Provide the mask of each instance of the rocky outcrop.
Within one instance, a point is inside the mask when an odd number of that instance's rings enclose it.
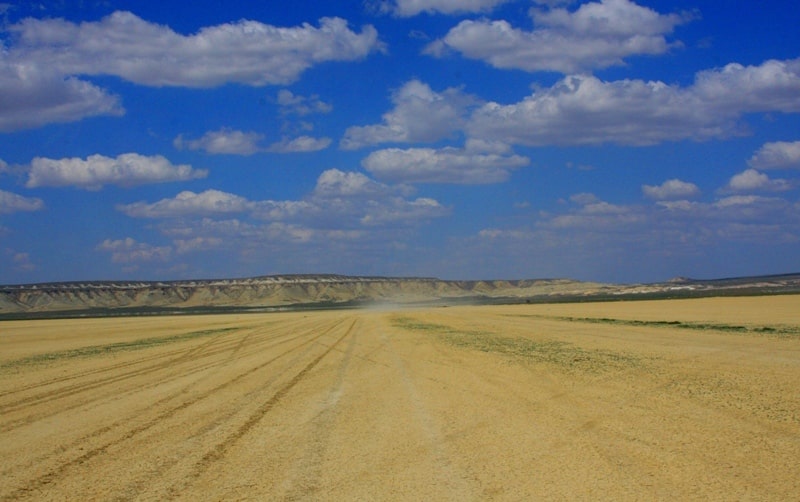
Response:
[[[521,297],[555,293],[564,294],[580,294],[595,290],[602,285],[565,280],[487,281],[447,281],[431,278],[356,277],[333,275],[295,275],[289,276],[272,276],[240,279],[161,282],[78,282],[7,286],[0,286],[0,313],[55,311],[82,309],[144,308],[165,307],[181,308],[200,307],[274,307],[309,304],[344,304],[350,302],[387,302],[406,303],[425,302],[439,299]]]
[[[751,294],[800,292],[800,274],[701,281],[683,278],[663,283],[630,285],[617,285],[575,281],[566,279],[450,281],[433,278],[356,277],[336,275],[283,275],[239,279],[154,282],[137,281],[121,282],[77,282],[0,286],[0,315],[33,313],[126,310],[181,309],[185,311],[203,309],[263,309],[305,306],[329,306],[378,303],[408,304],[437,302],[544,301],[610,298],[676,297],[707,296],[714,294]]]

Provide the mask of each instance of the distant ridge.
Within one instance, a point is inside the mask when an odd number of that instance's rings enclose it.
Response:
[[[800,293],[800,274],[792,274],[701,280],[679,277],[663,283],[619,285],[561,279],[485,280],[443,280],[431,277],[350,276],[335,274],[283,274],[248,278],[160,281],[74,281],[0,286],[0,319],[61,316],[268,311],[307,308],[330,308],[362,306],[378,303],[389,303],[397,305],[418,305],[468,303],[504,303],[607,300],[690,297],[722,295],[743,295]]]
[[[410,280],[427,281],[439,281],[439,279],[430,277],[351,276],[336,274],[281,274],[243,278],[211,279],[193,279],[153,281],[143,280],[105,280],[50,282],[23,284],[1,285],[0,290],[21,289],[39,289],[50,288],[65,289],[98,288],[112,286],[122,288],[137,288],[159,286],[181,286],[266,283],[300,283],[323,282],[365,282]]]

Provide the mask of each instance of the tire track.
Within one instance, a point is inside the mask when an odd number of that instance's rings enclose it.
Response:
[[[163,410],[154,417],[137,426],[130,429],[121,436],[110,440],[54,467],[44,474],[39,476],[7,494],[0,497],[0,501],[11,501],[26,497],[43,488],[52,484],[65,475],[71,468],[85,463],[104,454],[112,447],[129,440],[170,418],[185,409],[237,383],[247,377],[263,369],[278,360],[307,345],[313,344],[319,339],[325,336],[339,324],[337,324],[298,345],[293,347],[250,369],[225,382],[176,405]],[[105,427],[86,437],[85,440],[90,440],[109,431],[110,427]],[[298,382],[294,383],[282,393],[276,402]],[[247,427],[248,431],[258,420],[255,420]],[[314,366],[323,358],[315,360]],[[333,348],[331,347],[324,353],[326,354]],[[245,429],[239,436],[244,435]],[[223,453],[227,447],[223,447]],[[271,407],[276,403],[272,402]]]
[[[119,374],[115,377],[98,381],[94,380],[89,383],[76,383],[23,398],[0,405],[0,413],[7,413],[21,407],[35,404],[44,401],[53,396],[60,398],[69,396],[84,390],[89,390],[103,385],[107,385],[138,376],[150,371],[157,370],[187,360],[199,352],[218,341],[220,337],[232,334],[228,332],[219,334],[211,340],[205,342],[199,346],[192,347],[188,350],[180,350],[178,356],[143,368],[139,368],[126,373]],[[123,364],[110,368],[104,368],[89,372],[85,375],[67,377],[60,379],[54,379],[50,382],[38,386],[50,385],[85,376],[89,376],[117,370],[121,367],[142,364],[142,359]],[[161,355],[151,359],[165,359]],[[27,389],[17,389],[18,393]]]
[[[283,483],[287,486],[283,500],[296,500],[311,497],[319,490],[319,485],[322,474],[322,466],[330,439],[330,435],[337,415],[337,405],[341,396],[346,374],[352,360],[358,338],[357,333],[351,336],[342,361],[337,370],[335,379],[328,393],[328,397],[322,403],[319,410],[317,410],[311,424],[312,430],[304,454],[292,471],[297,475]]]
[[[313,349],[313,345],[307,345],[304,350],[300,351],[289,361],[285,365],[283,369],[271,372],[269,378],[255,389],[237,397],[237,403],[244,403],[240,405],[228,405],[222,414],[218,414],[218,410],[215,410],[216,416],[213,421],[206,424],[202,428],[183,440],[185,443],[196,442],[202,443],[204,435],[212,433],[223,424],[233,420],[235,416],[239,415],[243,407],[257,399],[257,394],[262,394],[285,375],[292,368],[299,362],[306,358]],[[137,480],[127,485],[124,492],[127,498],[138,498],[140,493],[159,479],[162,479],[184,459],[180,456],[166,457],[161,457],[155,466],[151,466],[147,472]],[[163,498],[164,495],[156,495],[155,498]],[[153,497],[152,493],[147,497]],[[329,328],[328,333],[333,330]]]
[[[167,358],[179,354],[179,358],[183,356],[191,356],[191,352],[201,350],[205,347],[217,341],[223,336],[232,334],[230,332],[221,332],[205,342],[200,346],[195,346],[188,349],[183,348],[169,351],[164,351],[151,356],[147,356],[131,361],[123,362],[81,372],[75,373],[71,375],[58,377],[9,390],[0,392],[0,398],[11,395],[17,394],[39,388],[81,378],[118,370],[122,368],[144,363],[145,362]],[[258,326],[241,326],[235,331],[242,331],[248,329],[260,327]]]
[[[178,364],[190,359],[194,355],[202,353],[202,360],[230,350],[229,346],[225,345],[213,351],[201,352],[204,348],[208,348],[210,344],[206,343],[201,347],[196,347],[184,354],[174,359],[122,374],[119,378],[72,385],[69,391],[64,392],[63,388],[57,389],[8,404],[4,407],[0,407],[0,411],[6,413],[48,402],[50,397],[57,399],[67,398],[94,389],[128,380],[135,377],[171,368]],[[7,432],[33,422],[98,401],[107,401],[110,395],[116,400],[130,394],[162,385],[170,381],[225,364],[225,362],[215,361],[189,371],[182,369],[176,369],[172,374],[166,375],[154,383],[144,384],[121,392],[118,388],[111,389],[108,393],[96,396],[91,401],[81,401],[55,409],[51,407],[48,411],[37,414],[31,414],[22,418],[6,422],[0,427],[0,432]],[[190,362],[198,362],[197,358]]]
[[[130,421],[127,417],[116,421],[79,438],[61,448],[65,451],[77,448],[98,437]],[[148,405],[146,409],[153,409],[165,404],[176,398],[184,395],[203,381],[213,376],[213,372],[207,373],[201,378],[195,380],[178,390]],[[231,359],[229,356],[226,360],[214,362],[195,369],[191,372],[179,371],[180,375],[187,376],[208,370],[215,370],[229,363]],[[160,380],[151,384],[143,385],[116,396],[116,398],[121,399],[128,395],[162,385],[165,380]],[[304,332],[268,346],[267,349],[276,347],[304,337],[308,334]],[[26,466],[37,464],[48,459],[52,455],[48,453],[35,459]],[[58,414],[84,404],[79,402],[77,405],[61,408],[52,412],[49,416]],[[4,476],[21,467],[14,466],[3,470],[0,475]],[[255,348],[247,355],[254,354],[263,349],[258,343]],[[280,336],[271,336],[262,343],[272,341]],[[243,344],[239,341],[235,350],[240,350]],[[251,332],[248,337],[255,333]]]
[[[212,465],[223,458],[229,449],[234,445],[255,426],[299,383],[329,354],[352,332],[357,320],[353,320],[343,335],[339,338],[323,352],[301,369],[297,374],[281,387],[266,401],[253,412],[244,423],[222,441],[218,443],[197,462],[191,472],[179,487],[173,486],[168,491],[168,498],[173,499],[179,495],[182,489],[189,485],[198,478]],[[326,333],[334,330],[330,328]]]
[[[402,356],[396,350],[390,338],[382,330],[380,338],[385,344],[395,370],[399,374],[401,383],[409,400],[415,420],[422,431],[426,442],[438,468],[436,475],[440,484],[448,487],[455,498],[465,500],[476,500],[475,494],[479,492],[474,485],[474,480],[470,479],[462,470],[451,461],[451,455],[446,445],[444,436],[426,407]]]

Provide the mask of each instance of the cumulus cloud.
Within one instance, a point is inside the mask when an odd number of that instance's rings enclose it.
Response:
[[[793,142],[773,142],[764,144],[749,160],[747,164],[756,169],[772,169],[795,168],[800,168],[800,140]]]
[[[41,210],[45,207],[43,201],[37,198],[29,198],[8,191],[0,190],[0,214],[8,214],[18,212],[28,212]]]
[[[36,270],[37,266],[33,262],[28,252],[19,252],[11,248],[5,248],[0,255],[3,256],[4,265],[7,265],[7,269],[22,272],[28,272]]]
[[[235,130],[228,128],[223,128],[217,131],[210,131],[205,133],[201,138],[193,140],[187,140],[181,135],[177,136],[172,144],[178,149],[201,150],[211,154],[219,154],[252,155],[260,150],[258,143],[263,139],[263,135],[253,132],[246,132]]]
[[[511,0],[395,0],[391,1],[385,1],[378,3],[378,10],[385,13],[391,13],[399,17],[411,17],[423,13],[457,14],[487,12],[501,4],[509,2]]]
[[[733,176],[723,191],[745,192],[754,191],[784,191],[789,190],[793,187],[790,182],[784,179],[772,179],[767,175],[755,169],[748,169]]]
[[[174,198],[164,199],[151,204],[140,202],[124,205],[118,205],[117,209],[129,216],[143,218],[165,218],[185,216],[212,215],[239,213],[253,209],[253,204],[245,198],[232,194],[212,189],[199,193],[188,191],[181,192]]]
[[[285,138],[278,142],[271,144],[265,151],[277,153],[287,153],[312,152],[326,149],[331,144],[332,140],[326,137],[320,138],[316,138],[308,136],[301,136],[296,138]]]
[[[292,114],[300,116],[304,116],[312,114],[324,114],[329,113],[334,109],[331,105],[320,100],[319,96],[315,94],[307,97],[294,94],[290,91],[286,89],[281,89],[277,95],[277,102],[281,109],[281,113],[285,115]]]
[[[359,220],[363,225],[372,226],[388,224],[398,222],[408,223],[409,222],[416,222],[442,216],[449,214],[449,209],[443,206],[437,201],[431,198],[419,198],[412,200],[407,200],[400,197],[392,197],[386,201],[386,203],[369,207],[367,213]]]
[[[552,8],[564,5],[568,5],[574,2],[576,0],[533,0],[533,3],[540,5],[545,5]]]
[[[13,265],[16,270],[21,271],[27,272],[32,271],[37,269],[36,265],[32,261],[29,254],[30,253],[18,252],[17,253],[13,253],[12,260]]]
[[[687,88],[656,81],[628,80],[605,82],[593,76],[583,75],[567,76],[551,87],[538,90],[518,103],[507,105],[491,102],[483,105],[474,112],[465,129],[471,137],[532,146],[551,145],[576,145],[614,143],[626,145],[647,145],[685,139],[703,140],[743,134],[739,121],[745,113],[773,112],[800,113],[800,59],[784,61],[769,60],[757,66],[728,65],[722,68],[698,73],[694,83]]]
[[[543,11],[534,8],[531,12],[536,28],[531,32],[512,27],[506,20],[465,20],[450,30],[445,37],[430,44],[426,49],[427,54],[440,56],[450,50],[456,51],[469,58],[482,60],[497,68],[570,73],[624,64],[624,58],[634,55],[654,55],[666,53],[675,44],[667,41],[665,35],[670,34],[675,27],[692,19],[688,14],[662,14],[627,0],[603,0],[584,4],[572,13],[562,7]]]
[[[9,62],[5,53],[0,49],[0,132],[10,132],[39,127],[47,124],[73,122],[89,117],[105,115],[118,116],[125,114],[119,98],[86,81],[73,77],[65,78],[51,69],[47,69],[25,62],[13,63]]]
[[[111,253],[111,258],[113,263],[125,263],[162,261],[168,261],[172,252],[172,248],[168,246],[161,247],[139,242],[129,237],[117,240],[106,239],[95,248],[99,251]]]
[[[374,151],[362,161],[362,165],[377,178],[402,183],[439,183],[480,184],[499,183],[507,180],[512,170],[529,164],[529,158],[516,155],[502,155],[494,153],[480,153],[458,148],[448,147],[440,149],[423,148],[397,149],[393,148]]]
[[[392,94],[391,100],[395,108],[383,115],[381,124],[351,127],[347,129],[340,145],[345,149],[356,149],[375,144],[391,142],[432,142],[448,137],[463,126],[467,109],[475,103],[475,99],[456,88],[449,88],[440,93],[434,91],[426,84],[416,79],[408,82]]]
[[[644,224],[644,216],[636,206],[617,205],[599,199],[592,193],[582,193],[571,196],[570,201],[576,204],[577,208],[569,213],[554,216],[548,220],[541,223],[544,227],[557,228],[590,229],[594,231],[601,229],[608,231],[621,227]]]
[[[695,197],[700,194],[700,190],[698,186],[692,183],[683,181],[678,179],[670,179],[659,185],[643,185],[642,188],[644,195],[652,199],[659,200],[682,199]]]
[[[392,192],[391,188],[386,185],[375,181],[363,174],[356,172],[346,172],[336,169],[330,169],[323,172],[318,178],[313,194],[316,197],[332,198],[333,197],[351,197],[380,196]]]
[[[198,218],[189,217],[165,218],[154,225],[162,234],[172,238],[177,249],[204,251],[212,253],[225,251],[228,258],[235,254],[241,265],[263,273],[264,262],[275,270],[294,270],[300,262],[304,270],[340,270],[349,263],[357,264],[351,273],[362,273],[376,258],[398,260],[398,252],[404,252],[408,236],[419,226],[450,214],[450,209],[428,197],[408,198],[404,188],[388,186],[361,177],[361,173],[333,172],[321,177],[316,188],[300,200],[265,201],[252,200],[253,209],[234,218],[211,215]]]
[[[196,140],[187,140],[181,135],[177,136],[173,142],[174,146],[178,149],[201,150],[211,154],[250,155],[261,152],[284,153],[312,152],[322,150],[328,147],[331,142],[331,138],[316,138],[308,136],[301,136],[294,138],[285,138],[266,147],[260,146],[259,143],[264,139],[264,135],[253,132],[246,132],[224,128],[217,131],[209,131]]]
[[[291,83],[313,65],[329,61],[350,61],[362,59],[374,51],[383,49],[373,26],[365,26],[359,34],[350,30],[342,18],[321,18],[318,27],[305,23],[295,27],[278,27],[248,20],[206,27],[191,35],[180,34],[165,26],[148,22],[129,12],[116,12],[98,21],[77,24],[61,19],[26,19],[7,28],[13,38],[7,57],[13,62],[27,61],[66,75],[113,75],[135,83],[151,86],[175,86],[205,88],[234,83],[256,86]]]
[[[451,211],[432,198],[409,199],[410,189],[404,186],[391,186],[376,181],[361,173],[329,169],[319,175],[315,188],[302,200],[249,200],[240,196],[212,189],[201,193],[185,191],[172,198],[164,199],[154,203],[140,202],[117,206],[118,210],[129,216],[140,218],[173,219],[210,218],[235,214],[270,222],[328,231],[349,231],[366,226],[374,227],[384,225],[413,225],[422,221],[447,215]],[[191,235],[172,233],[183,241],[190,240]],[[205,237],[219,237],[216,233],[210,232]],[[186,248],[187,242],[178,245],[178,249]],[[241,227],[239,231],[248,231]]]
[[[98,154],[89,156],[85,159],[75,158],[52,159],[37,157],[32,160],[26,185],[29,188],[48,186],[54,187],[71,186],[89,190],[97,190],[108,184],[126,187],[147,184],[189,180],[207,177],[207,170],[195,169],[188,165],[174,165],[162,156],[145,156],[134,153],[126,153],[114,158],[103,156]]]
[[[222,238],[214,237],[196,237],[191,239],[177,239],[173,241],[175,245],[176,251],[178,254],[182,254],[199,251],[205,251],[219,247],[223,242]]]
[[[565,267],[573,273],[603,274],[605,270],[635,271],[634,276],[644,273],[662,273],[653,269],[654,264],[669,262],[663,270],[696,266],[698,255],[722,257],[738,253],[740,248],[731,246],[732,242],[778,245],[800,241],[799,205],[782,198],[753,195],[733,195],[710,202],[679,200],[658,201],[646,204],[616,204],[602,200],[591,194],[577,194],[557,212],[540,212],[532,218],[530,225],[484,228],[475,233],[474,237],[461,243],[450,259],[457,260],[468,254],[490,260],[500,269],[511,263],[515,267],[529,265],[538,269],[538,260],[531,263],[530,256],[557,261],[562,274]]]

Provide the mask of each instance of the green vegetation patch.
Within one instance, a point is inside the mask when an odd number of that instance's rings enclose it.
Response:
[[[393,321],[393,326],[408,330],[431,332],[453,346],[490,353],[500,354],[535,363],[548,363],[572,370],[595,372],[639,366],[642,362],[641,358],[626,354],[609,351],[584,349],[564,341],[538,341],[519,337],[515,338],[502,336],[487,331],[471,330],[461,330],[445,325],[422,322],[408,317],[395,317]]]
[[[528,314],[517,314],[510,316],[519,317],[531,317],[563,321],[645,327],[662,327],[706,331],[716,331],[733,333],[765,335],[780,337],[795,337],[800,336],[800,327],[783,325],[770,325],[758,326],[736,325],[720,323],[675,321],[652,321],[606,318],[559,316],[551,316]]]
[[[20,366],[46,363],[63,360],[113,354],[119,352],[144,349],[167,344],[234,331],[241,328],[230,327],[196,331],[165,337],[154,337],[102,345],[97,345],[35,355],[2,363],[0,363],[0,370]]]

